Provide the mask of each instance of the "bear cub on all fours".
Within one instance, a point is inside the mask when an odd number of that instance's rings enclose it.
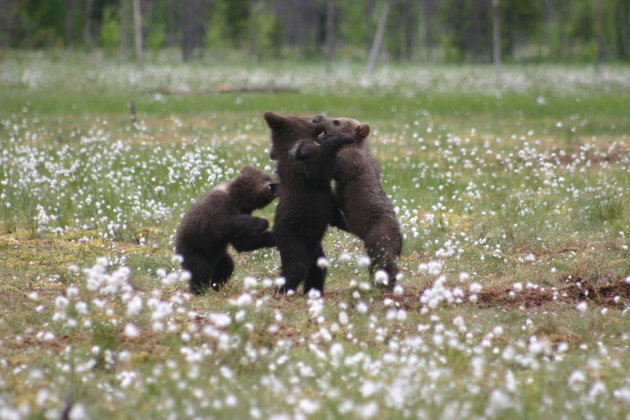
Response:
[[[230,277],[234,268],[234,262],[226,250],[229,243],[238,251],[249,251],[264,247],[274,246],[271,232],[265,230],[270,226],[266,219],[251,216],[252,211],[268,206],[279,194],[279,183],[274,177],[251,166],[242,167],[239,175],[229,183],[220,185],[212,189],[186,213],[177,230],[176,237],[176,253],[183,257],[182,267],[191,273],[190,290],[196,294],[203,293],[209,286],[218,291]]]
[[[330,220],[333,209],[332,191],[330,187],[336,154],[345,145],[353,142],[354,138],[347,135],[320,137],[323,133],[322,127],[312,122],[312,117],[306,118],[283,116],[270,112],[265,112],[264,117],[271,131],[272,146],[270,152],[270,157],[278,161],[277,170],[282,187],[274,221],[273,236],[281,258],[281,274],[287,283],[279,290],[283,292],[296,289],[303,282],[305,293],[313,289],[323,292],[326,269],[317,265],[319,258],[324,257],[321,242]]]
[[[322,125],[328,135],[348,134],[354,137],[356,142],[340,150],[335,161],[333,177],[336,182],[333,193],[334,200],[343,217],[344,226],[340,226],[332,220],[331,224],[344,228],[362,239],[371,262],[370,270],[372,274],[381,268],[388,274],[388,286],[393,286],[400,272],[397,263],[397,259],[402,253],[403,238],[394,209],[379,181],[380,171],[377,163],[370,153],[367,141],[371,126],[349,118],[330,118],[320,115],[313,118],[314,123]]]

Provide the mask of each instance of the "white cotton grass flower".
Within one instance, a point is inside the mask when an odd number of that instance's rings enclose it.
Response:
[[[302,412],[308,415],[311,415],[315,413],[319,410],[320,406],[320,402],[319,401],[307,398],[305,398],[300,401],[298,405],[298,409]]]
[[[440,261],[431,261],[427,263],[420,263],[418,268],[421,273],[424,273],[435,276],[439,275],[441,272],[443,267],[443,263]]]
[[[375,401],[371,401],[367,403],[362,405],[361,405],[356,408],[356,413],[359,418],[365,419],[369,419],[373,417],[377,414],[379,409],[378,405]]]
[[[577,310],[583,313],[588,309],[588,305],[586,301],[583,301],[576,305]]]
[[[161,276],[161,281],[164,286],[170,286],[180,281],[181,275],[180,273],[176,272],[172,272],[162,277]]]
[[[356,307],[357,311],[362,314],[366,314],[368,311],[368,306],[363,302],[359,302]]]
[[[470,284],[469,288],[470,292],[474,294],[478,294],[482,290],[482,286],[480,283],[474,282]]]
[[[523,290],[523,286],[521,282],[515,282],[512,287],[512,291],[516,292],[514,293],[519,293]]]
[[[323,257],[319,257],[317,261],[317,265],[321,270],[325,270],[326,269],[329,267],[329,262],[327,258]]]
[[[90,417],[84,405],[80,403],[79,403],[72,405],[72,406],[68,414],[68,418],[71,420],[85,420],[90,419]]]
[[[215,327],[220,328],[224,328],[230,325],[232,321],[230,315],[225,313],[211,313],[207,315],[209,320]]]
[[[398,284],[394,287],[393,291],[393,295],[396,296],[402,296],[404,293],[404,288],[399,284]]]
[[[371,261],[371,260],[368,256],[362,255],[364,256],[359,257],[358,261],[358,265],[362,267],[367,267],[370,265]]]
[[[60,310],[64,310],[68,307],[69,303],[69,301],[66,297],[62,296],[58,296],[55,300],[55,307]]]
[[[339,258],[341,262],[346,263],[350,262],[352,258],[352,256],[350,253],[343,251]]]
[[[89,311],[89,309],[87,303],[83,301],[82,301],[75,303],[75,309],[79,315],[87,315]]]
[[[360,386],[359,391],[364,398],[367,398],[375,394],[379,391],[380,387],[380,384],[376,382],[370,381],[366,381]]]
[[[339,360],[342,355],[343,355],[344,351],[343,345],[337,342],[332,344],[329,351],[332,359],[335,361]]]
[[[374,280],[375,284],[377,284],[388,285],[389,281],[389,276],[384,270],[380,269],[375,272],[374,276]]]
[[[253,299],[251,295],[248,293],[244,293],[239,296],[239,297],[235,299],[231,299],[229,302],[230,304],[238,307],[242,307],[251,305],[253,303]]]
[[[576,370],[569,376],[568,380],[568,384],[571,389],[576,392],[581,390],[585,381],[586,381],[586,377],[585,373],[580,370]]]
[[[470,279],[470,275],[466,272],[461,272],[459,275],[459,281],[461,282],[465,282],[469,280]]]
[[[130,299],[130,300],[127,305],[127,309],[126,312],[128,316],[134,316],[138,315],[141,311],[143,306],[143,302],[141,297],[137,295]]]
[[[127,388],[133,384],[136,379],[137,376],[136,372],[132,371],[123,371],[123,372],[118,373],[117,378],[120,382],[120,386],[123,388]]]
[[[257,279],[251,276],[248,276],[244,278],[243,282],[243,286],[245,290],[249,290],[257,287],[258,283]]]
[[[498,412],[509,409],[514,405],[509,395],[498,389],[494,389],[491,394],[489,398],[488,402],[486,406],[486,413],[491,416]]]
[[[186,270],[182,271],[179,277],[179,280],[184,283],[188,283],[192,278],[192,275],[190,271]]]
[[[125,325],[124,330],[124,335],[130,338],[134,338],[139,336],[139,330],[136,325],[132,323],[129,323]]]
[[[624,387],[614,390],[613,393],[614,397],[619,400],[627,404],[630,404],[630,386],[624,386]]]
[[[72,298],[78,296],[80,291],[79,292],[79,288],[73,285],[71,286],[69,286],[66,291],[66,295],[68,298]]]

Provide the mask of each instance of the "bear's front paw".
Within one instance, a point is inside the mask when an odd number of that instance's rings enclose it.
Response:
[[[269,223],[266,219],[262,218],[254,218],[251,223],[250,228],[253,232],[259,233],[264,231],[269,227]]]
[[[340,144],[344,145],[349,144],[355,142],[355,141],[354,137],[346,135],[340,135],[337,140]]]

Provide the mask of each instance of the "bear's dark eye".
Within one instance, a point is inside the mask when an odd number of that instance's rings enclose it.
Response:
[[[333,124],[336,126],[339,126],[340,125],[340,121],[338,120],[333,120]]]
[[[277,194],[278,190],[278,183],[271,183],[267,184],[267,190],[270,194],[275,195]]]

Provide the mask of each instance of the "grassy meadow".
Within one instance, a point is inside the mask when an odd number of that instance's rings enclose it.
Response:
[[[382,66],[370,80],[361,79],[362,63],[342,63],[327,75],[323,63],[198,62],[184,65],[163,56],[149,58],[143,68],[95,54],[1,53],[0,62],[0,418],[92,419],[165,418],[240,418],[257,419],[382,418],[629,419],[630,402],[630,66],[542,66],[506,67],[500,78],[487,66],[458,67],[396,65]],[[269,134],[261,114],[268,110],[282,113],[352,117],[372,124],[371,146],[382,167],[382,182],[396,209],[406,241],[400,263],[404,277],[393,292],[375,288],[364,266],[362,242],[332,227],[324,239],[329,268],[324,297],[274,294],[280,259],[275,249],[235,254],[236,271],[224,291],[192,297],[173,253],[173,235],[183,213],[212,186],[231,179],[246,163],[273,173],[275,163],[268,158]],[[195,90],[217,86],[292,89],[287,91],[167,94],[165,89]],[[255,214],[273,219],[275,204]],[[133,102],[138,117],[133,121],[128,103]]]

